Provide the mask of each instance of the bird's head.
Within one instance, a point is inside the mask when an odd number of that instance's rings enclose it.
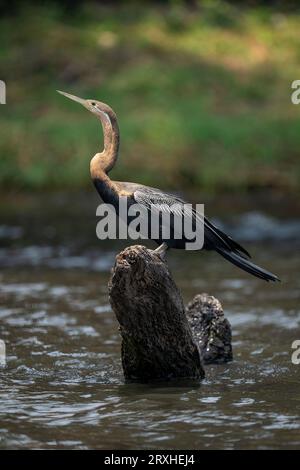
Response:
[[[58,90],[57,89],[58,93],[59,93],[72,100],[79,103],[99,118],[102,119],[109,118],[110,121],[116,119],[116,116],[113,110],[106,104],[102,102],[96,100],[90,99],[83,99],[74,95]]]

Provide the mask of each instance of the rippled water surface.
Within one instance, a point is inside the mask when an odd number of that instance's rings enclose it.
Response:
[[[117,323],[108,303],[107,284],[114,256],[123,246],[94,240],[95,220],[91,209],[91,219],[42,216],[34,217],[35,211],[25,210],[21,217],[11,217],[9,212],[3,212],[0,230],[1,247],[0,254],[0,339],[5,340],[7,351],[7,367],[0,370],[0,448],[30,448],[166,449],[239,448],[300,448],[300,367],[291,363],[293,341],[300,338],[299,294],[300,280],[299,245],[293,234],[297,227],[295,219],[285,235],[280,231],[280,240],[270,240],[262,230],[247,243],[256,261],[279,275],[283,282],[275,286],[248,276],[213,254],[169,252],[168,263],[187,303],[198,292],[207,292],[219,298],[233,329],[234,360],[231,364],[206,367],[206,379],[200,384],[186,382],[146,385],[124,383],[120,361],[120,340]],[[258,229],[261,215],[252,213],[242,219],[241,232],[254,216]]]

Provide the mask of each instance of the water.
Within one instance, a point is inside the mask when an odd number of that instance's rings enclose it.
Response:
[[[257,262],[278,274],[284,281],[280,284],[268,284],[243,273],[213,254],[169,252],[167,261],[186,302],[199,292],[207,292],[219,298],[232,325],[234,361],[230,364],[205,367],[207,379],[198,384],[185,382],[145,385],[124,383],[120,361],[120,340],[117,323],[108,303],[107,284],[115,254],[125,245],[100,242],[94,239],[95,224],[94,209],[79,202],[76,206],[79,212],[86,208],[86,218],[59,215],[59,207],[51,215],[52,198],[45,213],[37,209],[36,202],[24,203],[22,217],[12,210],[2,212],[0,235],[2,241],[0,253],[0,339],[5,340],[7,352],[7,367],[0,370],[0,448],[127,449],[175,449],[300,448],[300,367],[291,363],[292,342],[300,337],[299,292],[299,244],[291,235],[295,226],[295,219],[285,237],[280,230],[280,240],[266,241],[266,233],[257,226],[254,243],[247,244]],[[69,205],[65,205],[67,212],[72,212]]]

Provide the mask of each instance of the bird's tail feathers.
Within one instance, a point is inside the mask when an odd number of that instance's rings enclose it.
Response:
[[[262,268],[256,265],[247,259],[231,251],[227,250],[222,247],[215,247],[216,251],[226,259],[235,265],[247,272],[257,277],[267,281],[271,281],[275,282],[281,280],[277,276]]]

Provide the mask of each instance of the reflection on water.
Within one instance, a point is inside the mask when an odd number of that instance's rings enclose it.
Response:
[[[179,383],[144,385],[124,383],[120,362],[120,341],[117,323],[108,303],[106,287],[114,257],[120,246],[85,239],[82,231],[68,241],[41,237],[40,243],[28,236],[28,225],[4,223],[5,229],[0,232],[4,241],[0,253],[0,338],[7,343],[7,368],[0,370],[0,448],[123,448],[167,449],[224,448],[298,448],[300,444],[300,366],[291,364],[292,342],[300,337],[299,294],[300,281],[299,276],[300,261],[297,253],[297,242],[251,246],[255,261],[281,276],[283,283],[272,285],[246,275],[213,254],[169,252],[168,263],[187,302],[198,292],[207,292],[219,298],[233,327],[234,360],[231,364],[206,367],[206,378],[201,384]]]

